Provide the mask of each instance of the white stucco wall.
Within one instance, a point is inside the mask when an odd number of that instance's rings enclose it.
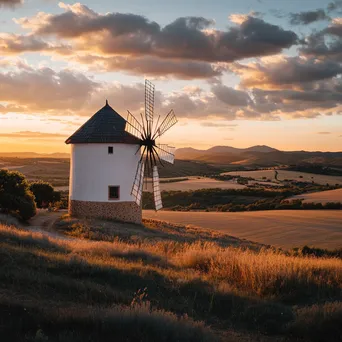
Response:
[[[139,145],[119,144],[73,144],[71,148],[70,185],[70,199],[73,200],[103,202],[118,202],[135,201],[131,195],[131,191],[139,159],[140,159],[140,153],[135,154]],[[120,186],[120,200],[108,200],[108,185]],[[108,146],[113,146],[113,154],[108,154]]]

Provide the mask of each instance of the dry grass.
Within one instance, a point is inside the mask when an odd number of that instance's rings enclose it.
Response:
[[[243,241],[218,233],[150,221],[146,221],[144,226],[128,225],[101,221],[73,220],[66,217],[56,226],[70,237],[61,239],[0,225],[0,284],[0,306],[15,316],[1,316],[0,326],[10,331],[30,336],[31,340],[48,337],[50,341],[82,341],[86,335],[90,341],[105,341],[109,340],[126,341],[210,341],[216,339],[201,320],[225,340],[268,340],[262,335],[272,335],[271,340],[296,340],[303,337],[309,340],[339,341],[342,331],[338,323],[341,318],[342,282],[342,260],[331,258],[315,258],[291,256],[276,250]],[[236,247],[240,241],[243,247]]]

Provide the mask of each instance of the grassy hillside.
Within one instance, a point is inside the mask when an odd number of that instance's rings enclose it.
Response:
[[[316,258],[291,255],[207,230],[203,231],[194,228],[147,221],[141,226],[108,222],[70,219],[65,217],[57,225],[58,232],[65,234],[63,239],[0,225],[0,327],[2,336],[8,336],[8,341],[213,341],[295,341],[302,337],[312,341],[340,341],[342,312],[342,259]]]

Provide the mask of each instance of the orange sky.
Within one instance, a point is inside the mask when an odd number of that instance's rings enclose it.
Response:
[[[342,21],[338,7],[334,10],[322,1],[305,2],[298,13],[294,2],[282,2],[277,5],[283,14],[278,14],[262,2],[246,0],[234,4],[229,8],[220,0],[215,7],[204,3],[198,6],[191,0],[182,6],[182,11],[157,5],[144,7],[137,1],[117,1],[115,13],[107,0],[102,0],[98,3],[59,3],[33,0],[17,6],[1,7],[0,22],[0,152],[32,151],[48,153],[69,151],[63,141],[109,100],[111,106],[125,118],[128,109],[137,116],[144,108],[144,78],[151,79],[156,86],[155,115],[165,115],[172,107],[180,122],[165,135],[164,142],[179,147],[191,146],[204,149],[216,145],[243,147],[262,144],[285,150],[306,150],[341,151],[342,65],[338,51],[342,51]],[[319,5],[326,16],[313,16]],[[317,49],[317,36],[325,45],[326,49]]]

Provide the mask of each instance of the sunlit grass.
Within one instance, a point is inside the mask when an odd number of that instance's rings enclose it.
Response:
[[[342,281],[342,260],[335,258],[322,258],[295,256],[282,251],[242,241],[214,232],[197,230],[191,227],[174,226],[146,220],[145,226],[127,225],[100,221],[72,220],[66,217],[56,226],[67,235],[59,239],[44,233],[27,231],[0,224],[0,255],[2,262],[0,268],[1,293],[8,293],[0,297],[0,305],[10,307],[14,305],[8,298],[16,298],[16,305],[22,307],[29,302],[40,321],[35,332],[24,330],[33,336],[41,325],[52,341],[60,341],[48,322],[49,318],[63,327],[66,323],[65,317],[71,317],[65,333],[71,333],[70,322],[74,322],[79,328],[72,332],[81,342],[87,321],[101,338],[109,332],[98,323],[103,312],[110,313],[115,322],[125,320],[132,315],[138,320],[137,326],[151,325],[147,332],[138,330],[142,341],[160,333],[160,326],[165,326],[166,341],[180,340],[173,330],[191,328],[192,334],[185,335],[184,341],[196,340],[199,336],[206,341],[214,338],[199,320],[213,326],[220,336],[227,329],[260,339],[260,334],[273,334],[275,339],[304,336],[314,339],[326,334],[332,342],[338,331],[341,335],[341,327],[334,323],[341,317]],[[132,311],[132,303],[139,303],[139,315]],[[75,312],[74,307],[87,308],[79,317]],[[142,297],[135,295],[139,289],[146,289]],[[118,328],[113,328],[119,335],[124,332]],[[127,330],[134,320],[128,319]],[[327,327],[335,333],[331,336]]]

